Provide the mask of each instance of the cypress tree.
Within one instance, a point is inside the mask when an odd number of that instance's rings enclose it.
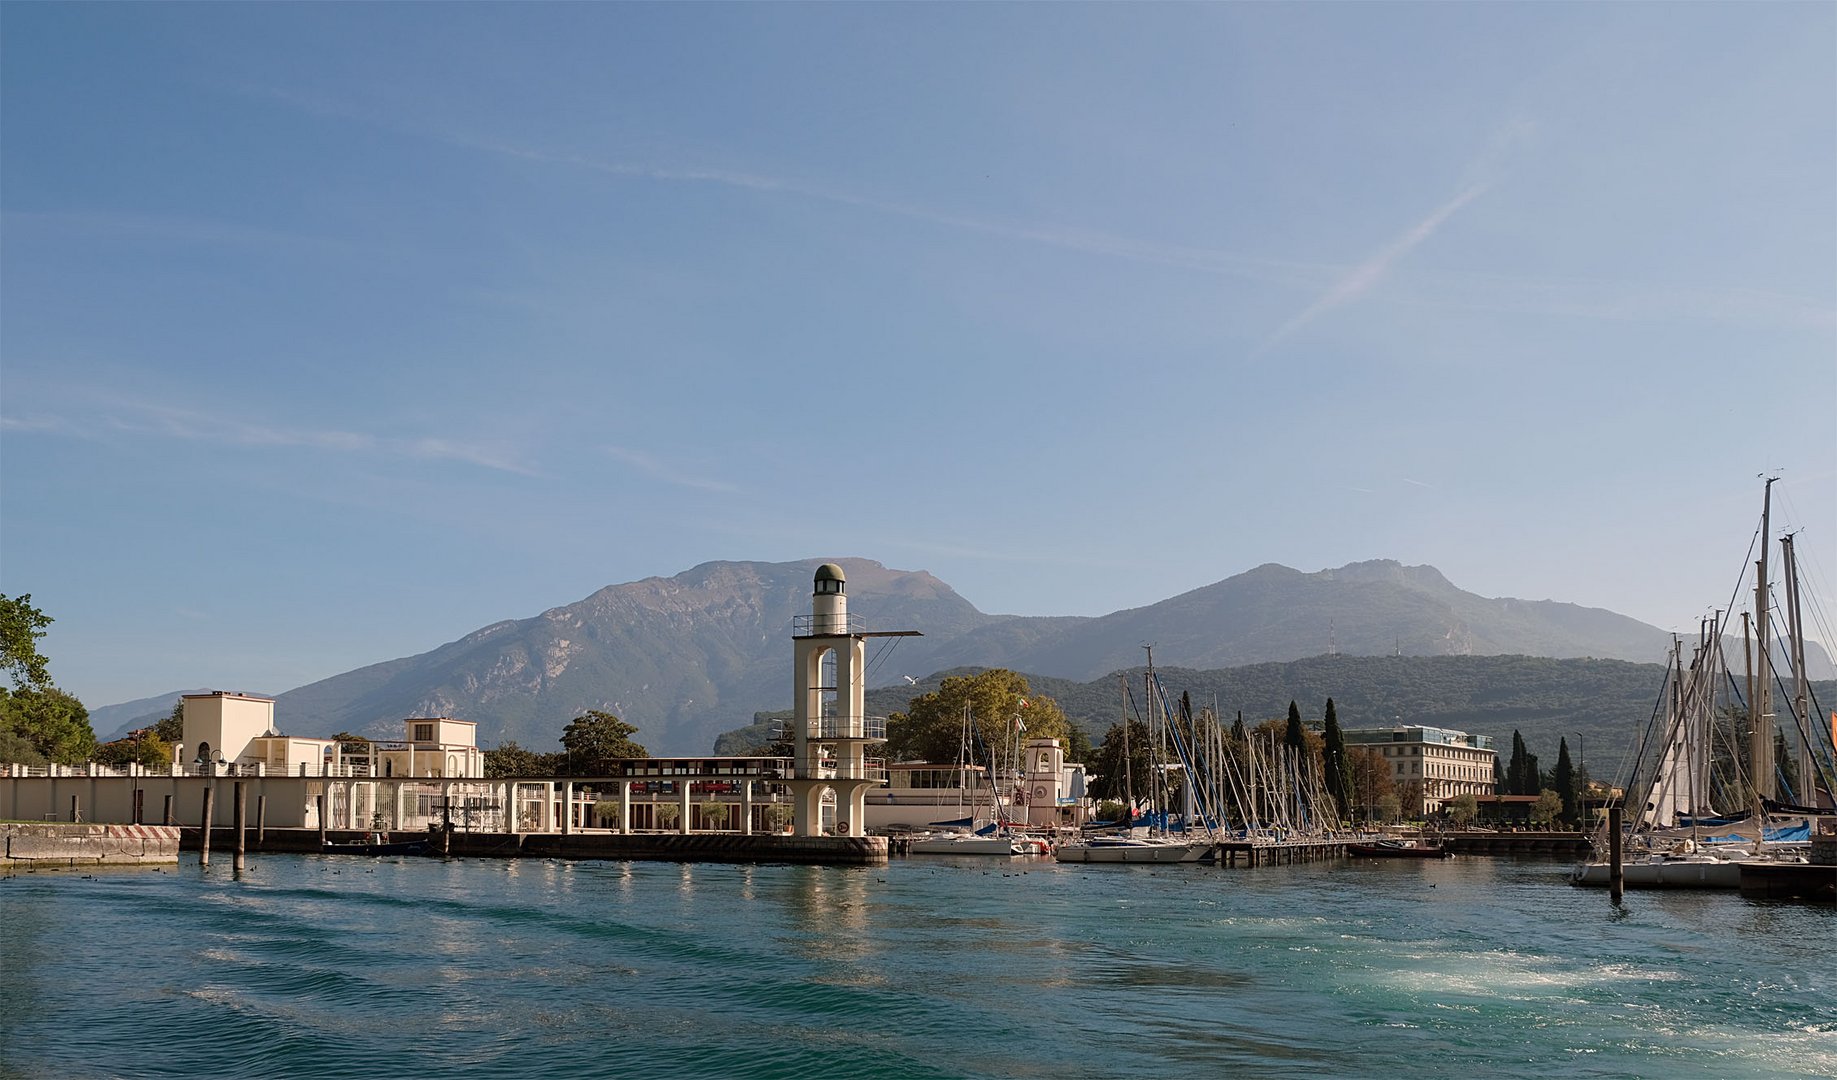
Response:
[[[1284,741],[1286,745],[1298,751],[1305,748],[1305,736],[1300,713],[1296,702],[1292,699],[1288,709],[1287,728]]]
[[[1578,807],[1579,797],[1575,773],[1564,736],[1559,742],[1559,754],[1552,777],[1552,786],[1559,794],[1563,801],[1562,817],[1564,821],[1572,823],[1579,821]]]
[[[1247,745],[1247,733],[1244,723],[1241,710],[1237,710],[1236,719],[1231,732],[1232,738],[1237,745]]]
[[[1514,795],[1526,794],[1526,768],[1527,750],[1520,732],[1515,729],[1513,734],[1512,749],[1506,775],[1506,793]]]
[[[1327,788],[1337,807],[1341,820],[1346,820],[1349,814],[1348,772],[1343,734],[1337,719],[1335,703],[1331,697],[1326,701],[1324,721],[1324,771]]]

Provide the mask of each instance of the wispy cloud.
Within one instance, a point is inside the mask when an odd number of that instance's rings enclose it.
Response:
[[[297,448],[338,454],[425,460],[449,460],[497,471],[535,477],[540,474],[505,447],[484,442],[464,442],[447,438],[382,436],[346,430],[304,428],[258,422],[224,412],[207,412],[146,402],[114,400],[97,403],[83,426],[56,416],[0,417],[0,425],[11,431],[53,434],[81,434],[98,429],[132,435],[251,448]]]
[[[1248,280],[1317,293],[1316,299],[1265,339],[1256,351],[1264,351],[1327,313],[1371,294],[1397,264],[1440,229],[1447,220],[1503,179],[1509,163],[1537,142],[1541,125],[1530,116],[1512,116],[1493,131],[1461,174],[1461,190],[1376,254],[1353,267],[1210,248],[1158,243],[1082,226],[992,219],[755,171],[610,160],[590,155],[547,150],[438,125],[385,116],[368,103],[358,106],[275,87],[242,84],[234,89],[248,96],[264,97],[301,111],[392,131],[402,136],[513,159],[664,183],[708,184],[806,199],[933,223],[940,226],[1108,258]],[[1658,286],[1616,281],[1549,281],[1467,272],[1458,276],[1412,275],[1408,287],[1385,289],[1384,300],[1436,308],[1542,313],[1598,319],[1695,319],[1837,328],[1837,310],[1829,301],[1735,288]]]
[[[12,415],[0,415],[0,430],[12,431],[24,433],[43,432],[61,433],[77,431],[75,427],[62,417],[39,415],[24,416]]]
[[[506,158],[589,171],[626,178],[664,182],[719,185],[743,190],[787,195],[938,224],[946,227],[1111,258],[1300,287],[1312,287],[1333,268],[1217,249],[1155,243],[1083,227],[989,219],[755,171],[606,159],[591,155],[543,149],[442,126],[388,118],[368,104],[360,108],[281,88],[245,84],[235,88],[243,94],[270,99],[307,113],[378,127],[409,137]]]
[[[1467,188],[1437,208],[1377,253],[1351,269],[1310,305],[1280,327],[1262,343],[1261,348],[1267,349],[1323,315],[1363,296],[1384,279],[1394,266],[1429,238],[1452,216],[1484,192],[1485,185],[1475,185]]]
[[[915,219],[953,228],[1113,258],[1286,284],[1316,281],[1327,269],[1318,265],[1264,258],[1216,249],[1151,243],[1093,229],[993,220],[752,172],[703,168],[676,168],[603,160],[587,156],[543,151],[491,140],[448,134],[434,137],[453,145],[522,160],[578,168],[623,177],[671,182],[705,183],[763,192],[787,194],[885,214]]]
[[[1433,484],[1406,477],[1401,478],[1404,483],[1423,488],[1434,488]]]
[[[605,452],[614,458],[627,464],[655,480],[674,485],[698,490],[721,493],[735,493],[740,489],[729,483],[688,474],[659,460],[649,453],[628,448],[608,445],[603,448]]]

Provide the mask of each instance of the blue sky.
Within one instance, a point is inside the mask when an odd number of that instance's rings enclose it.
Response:
[[[1602,606],[1678,631],[1729,598],[1758,514],[1760,472],[1779,474],[1777,521],[1795,528],[1825,611],[1837,529],[1837,9],[1829,5],[5,5],[0,43],[0,592],[26,594],[57,620],[44,644],[57,680],[93,706],[194,685],[275,692],[581,598],[599,587],[719,560],[857,555],[937,574],[986,612],[1093,615],[1149,603],[1271,561],[1310,571],[1373,557],[1432,564],[1469,591]]]

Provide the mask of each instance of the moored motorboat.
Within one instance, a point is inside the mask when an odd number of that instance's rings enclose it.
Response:
[[[1452,856],[1453,852],[1439,844],[1428,844],[1411,840],[1388,839],[1347,845],[1348,854],[1357,857],[1398,858],[1443,858]]]
[[[363,840],[352,842],[327,842],[322,845],[321,853],[371,856],[424,854],[429,849],[426,840],[390,841],[385,833],[373,832]]]

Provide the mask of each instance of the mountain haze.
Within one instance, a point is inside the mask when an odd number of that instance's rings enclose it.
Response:
[[[321,735],[343,730],[394,737],[408,715],[451,715],[479,722],[482,746],[509,740],[547,749],[571,717],[593,708],[616,713],[639,727],[638,739],[656,754],[706,753],[719,733],[745,726],[755,711],[789,706],[791,618],[807,613],[816,558],[787,563],[711,562],[677,575],[609,586],[580,601],[527,618],[495,623],[426,653],[379,663],[289,691],[277,699],[277,723],[290,732]],[[930,573],[889,569],[869,559],[842,558],[851,608],[873,629],[914,629],[924,637],[875,641],[870,648],[870,685],[885,686],[954,666],[1005,667],[1078,683],[1142,663],[1141,644],[1154,644],[1157,666],[1214,669],[1324,655],[1334,644],[1342,655],[1591,657],[1649,663],[1663,659],[1670,635],[1622,615],[1565,603],[1486,598],[1459,590],[1433,568],[1375,560],[1310,574],[1270,564],[1152,605],[1096,617],[987,615]]]

